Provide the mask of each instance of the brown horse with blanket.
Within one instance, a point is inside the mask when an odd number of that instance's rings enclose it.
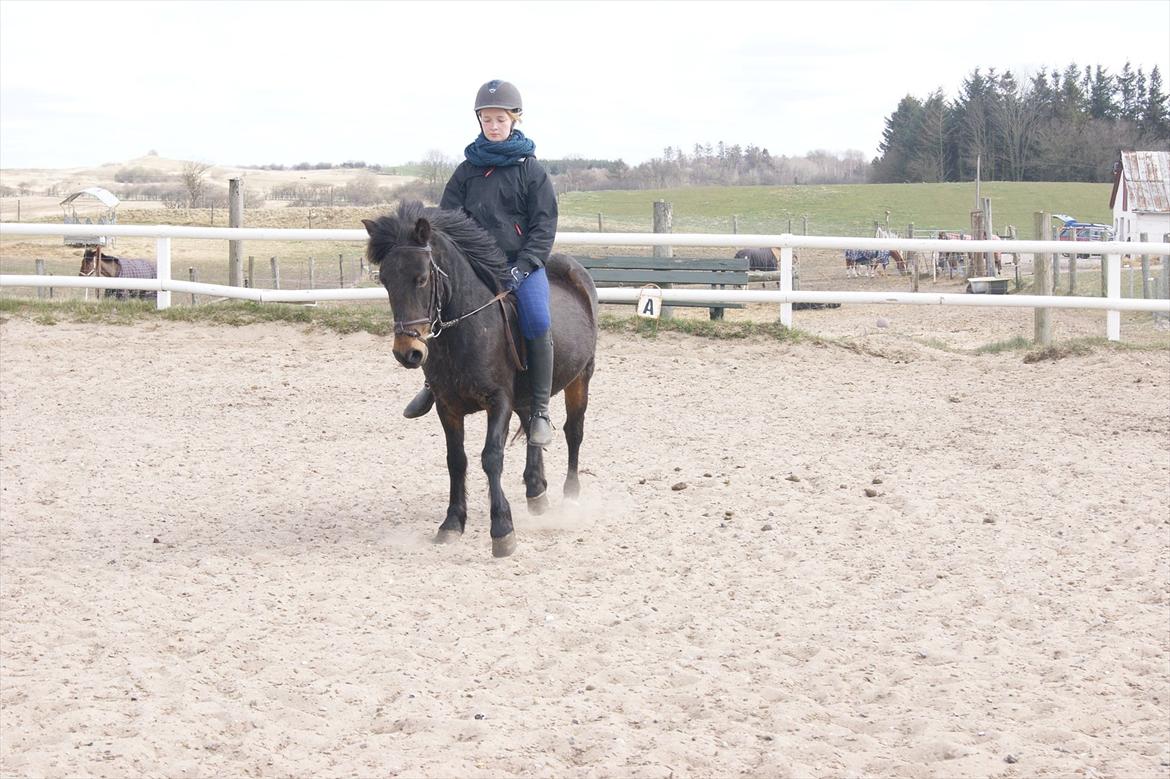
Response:
[[[85,249],[80,270],[78,276],[98,276],[108,278],[128,278],[151,279],[157,278],[157,268],[154,262],[143,259],[127,259],[103,254],[100,246]],[[118,289],[106,289],[104,297],[154,299],[158,296],[154,291]]]

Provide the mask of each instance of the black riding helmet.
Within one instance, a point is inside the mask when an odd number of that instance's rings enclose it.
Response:
[[[508,110],[518,114],[522,114],[522,100],[519,90],[509,82],[498,80],[491,80],[480,87],[476,97],[474,110],[478,113],[481,109],[490,108],[498,108]]]

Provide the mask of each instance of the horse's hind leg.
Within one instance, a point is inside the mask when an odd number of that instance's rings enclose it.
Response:
[[[564,392],[567,415],[564,430],[568,448],[568,469],[564,489],[564,495],[566,499],[574,500],[578,498],[580,490],[578,475],[579,452],[584,432],[584,420],[588,404],[588,394],[589,384],[594,368],[594,362],[592,358],[584,371],[565,388]]]
[[[543,453],[543,448],[539,446],[528,446],[525,469],[523,476],[525,482],[527,503],[529,513],[536,515],[542,514],[551,506],[547,493],[547,481],[544,474]]]

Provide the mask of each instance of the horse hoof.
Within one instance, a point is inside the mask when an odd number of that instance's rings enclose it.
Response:
[[[527,505],[529,513],[536,515],[540,515],[546,512],[551,506],[551,502],[546,491],[539,495],[527,499]]]
[[[503,557],[510,556],[516,549],[517,543],[514,531],[507,535],[500,538],[492,538],[492,551],[493,557]]]
[[[453,530],[439,529],[434,538],[434,543],[439,544],[450,544],[460,540],[462,534]]]

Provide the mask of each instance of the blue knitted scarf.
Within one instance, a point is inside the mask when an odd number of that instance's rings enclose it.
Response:
[[[499,142],[490,142],[481,132],[472,144],[468,145],[465,150],[465,158],[474,165],[481,167],[504,167],[520,164],[524,158],[533,155],[535,148],[534,142],[524,136],[520,130],[514,129],[507,140]]]

